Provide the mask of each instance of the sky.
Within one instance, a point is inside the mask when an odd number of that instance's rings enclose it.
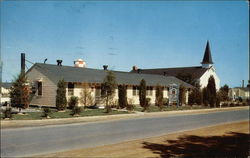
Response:
[[[38,1],[26,0],[13,1],[1,1],[1,43],[2,81],[12,81],[20,71],[20,54],[25,52],[27,60],[33,63],[43,63],[44,59],[48,59],[46,63],[55,64],[57,59],[63,60],[63,65],[73,66],[73,61],[80,58],[84,60],[89,68],[102,69],[102,65],[108,65],[110,70],[126,71],[130,71],[134,65],[140,68],[159,68],[178,67],[199,66],[203,56],[207,40],[209,40],[213,60],[216,71],[221,81],[221,86],[227,83],[230,87],[241,86],[242,80],[246,83],[249,78],[249,13],[247,1],[130,1],[54,1]],[[26,62],[27,69],[31,67],[32,63]]]

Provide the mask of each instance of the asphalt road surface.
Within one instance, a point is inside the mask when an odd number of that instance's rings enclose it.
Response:
[[[30,127],[11,129],[1,129],[1,157],[28,156],[68,150],[80,148],[86,148],[116,143],[131,140],[161,135],[174,132],[204,127],[219,124],[237,121],[249,120],[249,112],[247,108],[246,110],[239,110],[220,112],[213,112],[205,114],[183,115],[159,117],[136,118],[123,120],[109,121],[105,121],[93,123],[84,123],[61,125],[38,127]]]

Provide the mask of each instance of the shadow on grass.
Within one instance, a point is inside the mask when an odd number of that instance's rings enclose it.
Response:
[[[181,137],[178,138],[178,140],[166,140],[166,144],[158,144],[147,142],[143,142],[144,146],[144,148],[149,149],[155,153],[160,155],[162,157],[245,157],[249,156],[249,134],[231,132],[226,135],[220,136],[215,136],[205,137],[190,135],[185,135]]]

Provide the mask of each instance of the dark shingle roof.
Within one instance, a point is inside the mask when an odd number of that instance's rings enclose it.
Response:
[[[140,69],[140,71],[141,73],[150,74],[164,75],[171,76],[175,76],[175,77],[181,74],[188,74],[193,75],[191,76],[195,79],[199,79],[207,70],[207,68],[203,68],[200,66],[197,66],[193,67],[188,67],[166,68],[150,69]],[[138,72],[136,71],[130,71],[133,72]]]
[[[204,56],[202,61],[201,64],[213,64],[211,53],[209,43],[209,41],[207,41],[207,44],[205,50]]]
[[[35,68],[42,73],[52,80],[56,82],[58,82],[58,80],[63,79],[67,82],[77,82],[98,83],[102,83],[107,73],[107,71],[103,70],[87,68],[83,68],[68,66],[60,66],[48,64],[37,63],[26,73],[28,73],[34,68]],[[166,86],[170,84],[176,83],[177,84],[184,84],[185,87],[192,88],[192,86],[172,76],[153,75],[151,74],[141,74],[126,72],[117,71],[113,71],[116,77],[116,79],[118,84],[135,85],[139,85],[140,82],[143,78],[149,86],[154,86],[158,84]]]

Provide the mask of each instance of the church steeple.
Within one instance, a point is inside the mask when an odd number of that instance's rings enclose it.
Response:
[[[203,59],[201,63],[203,68],[210,68],[211,67],[213,63],[210,49],[209,41],[207,41],[207,42],[204,55]]]

